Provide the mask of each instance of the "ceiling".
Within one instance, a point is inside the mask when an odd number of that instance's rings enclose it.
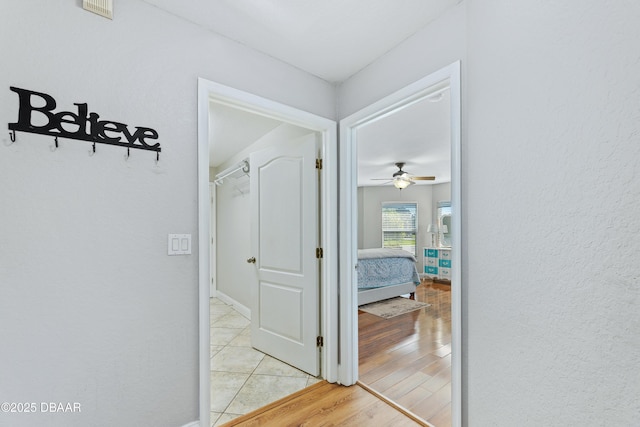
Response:
[[[219,35],[275,58],[332,83],[343,82],[427,25],[460,0],[258,0],[142,0],[148,3]],[[370,179],[390,177],[397,169],[393,163],[406,162],[404,170],[415,175],[436,175],[436,183],[449,181],[449,110],[448,93],[438,102],[423,101],[358,129],[358,185],[383,185],[386,181],[374,181]],[[275,132],[282,122],[219,104],[212,104],[211,114],[213,123],[211,138],[211,165],[216,167],[270,132]]]
[[[342,82],[365,67],[437,18],[447,9],[462,0],[220,0],[143,0],[148,3],[215,33],[271,56],[330,82]]]
[[[450,182],[451,177],[450,158],[450,104],[449,89],[435,96],[424,99],[390,115],[359,128],[356,133],[358,168],[358,186],[392,185],[390,181],[378,180],[382,178],[390,178],[398,169],[394,163],[405,162],[404,171],[415,176],[436,176],[435,181],[420,181],[415,184],[429,185]]]

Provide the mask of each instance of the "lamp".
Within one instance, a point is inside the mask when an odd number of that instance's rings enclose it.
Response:
[[[400,190],[401,190],[408,187],[409,185],[413,184],[413,181],[406,176],[406,174],[402,174],[404,175],[400,175],[393,178],[393,182],[394,186]]]
[[[430,233],[431,235],[431,246],[432,248],[435,247],[435,235],[438,231],[437,226],[434,224],[432,223],[427,226],[427,233]]]

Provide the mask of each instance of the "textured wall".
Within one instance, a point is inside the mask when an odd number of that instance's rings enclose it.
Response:
[[[468,421],[471,426],[597,425],[634,426],[640,417],[640,336],[639,283],[640,179],[638,175],[640,154],[640,62],[638,54],[640,35],[640,7],[637,2],[537,2],[470,1],[468,10],[469,36],[466,90],[467,136],[465,146],[467,245],[466,286],[468,306]]]

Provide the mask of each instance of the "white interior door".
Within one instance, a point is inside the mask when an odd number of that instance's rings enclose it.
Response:
[[[257,282],[252,286],[251,311],[252,346],[261,351],[313,375],[319,375],[319,352],[316,339],[319,334],[319,260],[315,257],[318,244],[318,174],[316,168],[316,136],[312,134],[297,140],[251,154],[250,158],[251,170],[250,177],[252,254],[248,261],[255,264]]]

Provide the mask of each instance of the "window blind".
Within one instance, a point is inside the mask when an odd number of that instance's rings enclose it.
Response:
[[[417,207],[417,203],[407,203],[389,202],[382,205],[382,239],[384,248],[399,248],[407,251],[416,254]]]

